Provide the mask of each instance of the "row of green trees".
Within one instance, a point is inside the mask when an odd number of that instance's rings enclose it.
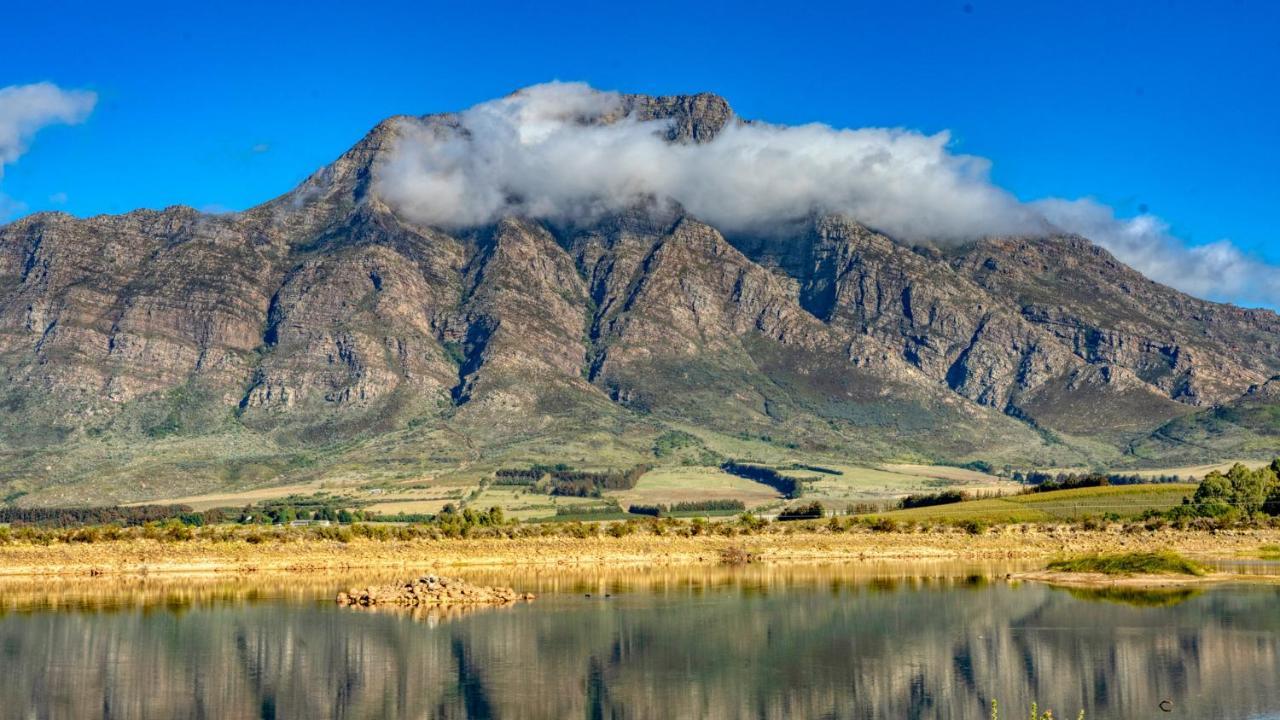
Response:
[[[803,496],[803,483],[801,479],[785,475],[773,468],[765,466],[738,462],[730,460],[722,464],[721,469],[725,472],[773,487],[789,499],[795,499]]]
[[[934,506],[961,502],[968,498],[965,494],[956,490],[946,490],[934,493],[912,494],[901,499],[898,504],[899,508],[905,509]]]
[[[633,489],[643,475],[651,469],[650,465],[640,464],[623,471],[594,472],[586,471],[558,470],[550,473],[551,483],[551,494],[563,496],[590,497],[598,497],[606,490],[624,490]]]
[[[1163,483],[1175,483],[1183,480],[1178,476],[1169,474],[1157,476],[1150,476],[1134,474],[1108,473],[1058,473],[1054,474],[1037,471],[1025,473],[1018,471],[1012,474],[1012,480],[1028,485],[1027,492],[1046,492],[1058,490],[1100,486]]]
[[[654,517],[661,517],[671,513],[700,512],[734,512],[746,510],[745,503],[739,500],[727,499],[716,499],[700,501],[689,501],[677,503],[671,505],[659,504],[650,505],[636,504],[629,506],[628,513],[638,515],[644,515]]]
[[[28,525],[63,528],[90,525],[103,525],[134,526],[176,519],[190,525],[214,524],[225,521],[221,512],[217,510],[198,512],[186,505],[144,505],[140,506],[111,506],[68,508],[40,508],[0,507],[0,522],[18,526]]]

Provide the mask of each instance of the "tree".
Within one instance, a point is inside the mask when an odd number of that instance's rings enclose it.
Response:
[[[489,508],[487,515],[488,524],[491,526],[500,526],[506,523],[503,511],[500,507],[493,506]]]
[[[1274,477],[1269,468],[1261,468],[1257,470],[1250,470],[1242,464],[1236,463],[1228,472],[1227,477],[1231,484],[1236,506],[1243,512],[1251,515],[1260,511],[1271,489]]]
[[[1202,513],[1220,515],[1233,507],[1248,516],[1263,510],[1275,514],[1280,513],[1280,481],[1272,466],[1251,470],[1242,464],[1238,463],[1231,467],[1225,475],[1217,471],[1212,472],[1205,476],[1194,496],[1194,502],[1202,507]]]

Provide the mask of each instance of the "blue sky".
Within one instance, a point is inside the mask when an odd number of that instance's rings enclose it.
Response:
[[[557,3],[554,10],[539,4],[380,3],[367,9],[328,3],[284,4],[270,9],[235,1],[201,7],[167,4],[21,3],[7,9],[1,31],[0,87],[45,81],[98,93],[97,107],[82,125],[46,127],[17,161],[5,166],[0,191],[27,210],[62,209],[80,215],[183,203],[203,208],[242,209],[280,194],[355,142],[377,121],[390,114],[459,109],[550,79],[583,80],[598,88],[654,93],[712,90],[728,98],[740,115],[780,123],[823,122],[838,127],[886,126],[953,133],[953,151],[990,158],[993,180],[1022,199],[1095,197],[1125,217],[1149,210],[1169,223],[1172,235],[1192,245],[1228,238],[1246,252],[1280,263],[1273,211],[1280,203],[1280,2],[961,2],[812,3]]]

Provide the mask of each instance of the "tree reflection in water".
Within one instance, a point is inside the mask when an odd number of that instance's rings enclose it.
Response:
[[[55,592],[0,586],[0,648],[7,672],[0,676],[0,705],[8,716],[31,717],[567,718],[985,717],[993,698],[1009,709],[1036,699],[1043,708],[1086,709],[1087,717],[1243,718],[1280,709],[1280,589],[1264,586],[1157,592],[1060,590],[986,580],[993,572],[809,568],[695,569],[612,574],[592,571],[501,576],[503,583],[538,592],[538,601],[513,607],[370,612],[335,607],[330,594],[348,579],[290,580],[249,589],[228,580],[175,588],[142,583],[119,588],[89,583]],[[1173,714],[1158,712],[1163,699],[1172,700]]]

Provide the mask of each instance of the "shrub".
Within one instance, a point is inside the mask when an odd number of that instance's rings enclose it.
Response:
[[[897,532],[899,529],[899,524],[893,519],[885,517],[873,518],[869,526],[872,531],[879,532]]]
[[[749,531],[754,532],[764,529],[768,524],[767,520],[749,512],[744,512],[738,518],[739,524]]]
[[[622,538],[635,532],[635,526],[629,521],[623,522],[616,522],[609,525],[606,531],[609,536],[616,538]]]
[[[754,554],[749,551],[741,545],[734,545],[721,549],[719,552],[721,563],[729,565],[742,565],[752,563],[755,558]]]

